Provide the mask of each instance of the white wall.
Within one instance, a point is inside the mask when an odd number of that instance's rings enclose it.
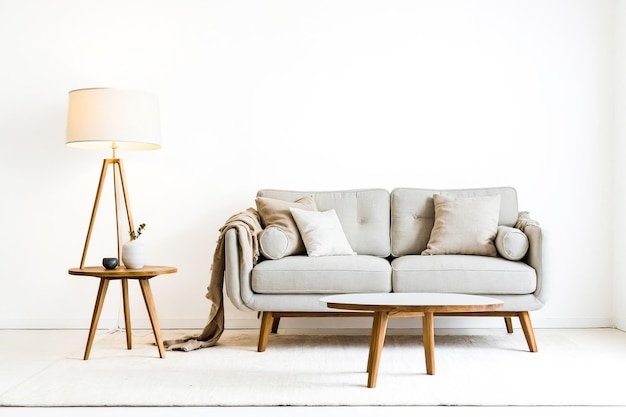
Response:
[[[626,1],[622,0],[616,4],[615,19],[615,56],[614,101],[615,105],[614,112],[614,155],[613,160],[615,173],[613,186],[614,202],[614,220],[613,227],[614,243],[613,247],[614,259],[614,289],[613,296],[615,325],[621,329],[626,329],[626,259],[624,255],[626,251],[626,237],[624,233],[626,229],[626,218],[624,214],[626,210],[626,168],[623,162],[626,158],[626,31],[624,23],[626,19]]]
[[[85,87],[112,87],[148,90],[160,96],[164,147],[158,151],[123,154],[135,222],[145,222],[149,263],[178,266],[179,273],[155,278],[152,283],[162,327],[203,327],[209,308],[205,295],[218,229],[229,216],[252,205],[258,188],[335,189],[370,187],[471,187],[511,185],[518,189],[520,209],[529,211],[544,227],[545,275],[550,296],[546,307],[532,316],[536,327],[570,327],[609,326],[625,315],[623,309],[613,316],[613,128],[613,55],[626,56],[624,45],[614,49],[615,1],[576,0],[503,1],[499,0],[346,1],[170,1],[0,0],[0,116],[3,258],[0,279],[0,328],[88,327],[97,285],[96,279],[69,276],[66,270],[79,264],[102,160],[110,153],[70,149],[64,144],[67,91]],[[87,262],[92,265],[115,253],[112,210],[101,207]],[[118,287],[112,285],[100,324],[116,327],[120,320]],[[228,305],[226,313],[228,327],[259,325],[254,314],[240,312]],[[139,290],[131,287],[134,319],[139,327],[147,324]],[[476,322],[461,321],[458,326],[476,326]],[[626,22],[622,8],[618,24]]]

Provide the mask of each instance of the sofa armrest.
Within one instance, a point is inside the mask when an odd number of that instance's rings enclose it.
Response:
[[[528,238],[529,242],[529,249],[523,261],[535,269],[537,276],[537,287],[534,294],[543,304],[545,296],[542,268],[542,228],[538,225],[527,225],[522,229]]]
[[[251,279],[251,273],[253,266],[253,259],[242,259],[243,252],[240,248],[240,243],[235,229],[226,230],[224,245],[224,283],[227,295],[230,300],[237,309],[244,311],[251,311],[246,302],[252,298],[253,293],[250,285]]]

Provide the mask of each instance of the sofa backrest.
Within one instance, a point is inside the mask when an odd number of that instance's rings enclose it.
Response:
[[[391,193],[391,252],[394,257],[415,254],[420,254],[427,246],[434,223],[434,209],[433,194],[438,194],[471,197],[489,196],[499,194],[501,198],[500,204],[499,225],[514,226],[518,217],[518,206],[516,189],[510,187],[496,187],[492,188],[464,189],[439,190],[435,189],[400,188],[393,189]]]
[[[295,201],[306,196],[313,196],[319,211],[335,210],[340,221],[345,234],[353,250],[359,254],[386,257],[391,254],[390,231],[390,196],[389,191],[382,189],[362,189],[335,191],[299,191],[264,189],[257,192],[257,196],[291,201]]]

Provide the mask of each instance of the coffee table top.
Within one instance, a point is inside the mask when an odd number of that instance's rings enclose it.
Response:
[[[331,308],[353,310],[376,311],[437,312],[466,312],[489,311],[497,310],[503,306],[503,301],[494,298],[476,295],[452,293],[355,293],[334,295],[321,298],[320,302],[324,303]]]

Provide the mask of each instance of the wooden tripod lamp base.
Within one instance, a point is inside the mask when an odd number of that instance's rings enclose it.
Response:
[[[93,208],[88,231],[80,264],[80,269],[84,268],[87,253],[102,193],[106,177],[109,170],[109,166],[113,167],[114,188],[116,219],[118,259],[121,259],[121,250],[122,246],[120,230],[120,217],[119,194],[119,189],[121,184],[122,196],[124,201],[129,230],[134,230],[134,226],[130,207],[123,163],[122,159],[116,158],[104,159]]]

